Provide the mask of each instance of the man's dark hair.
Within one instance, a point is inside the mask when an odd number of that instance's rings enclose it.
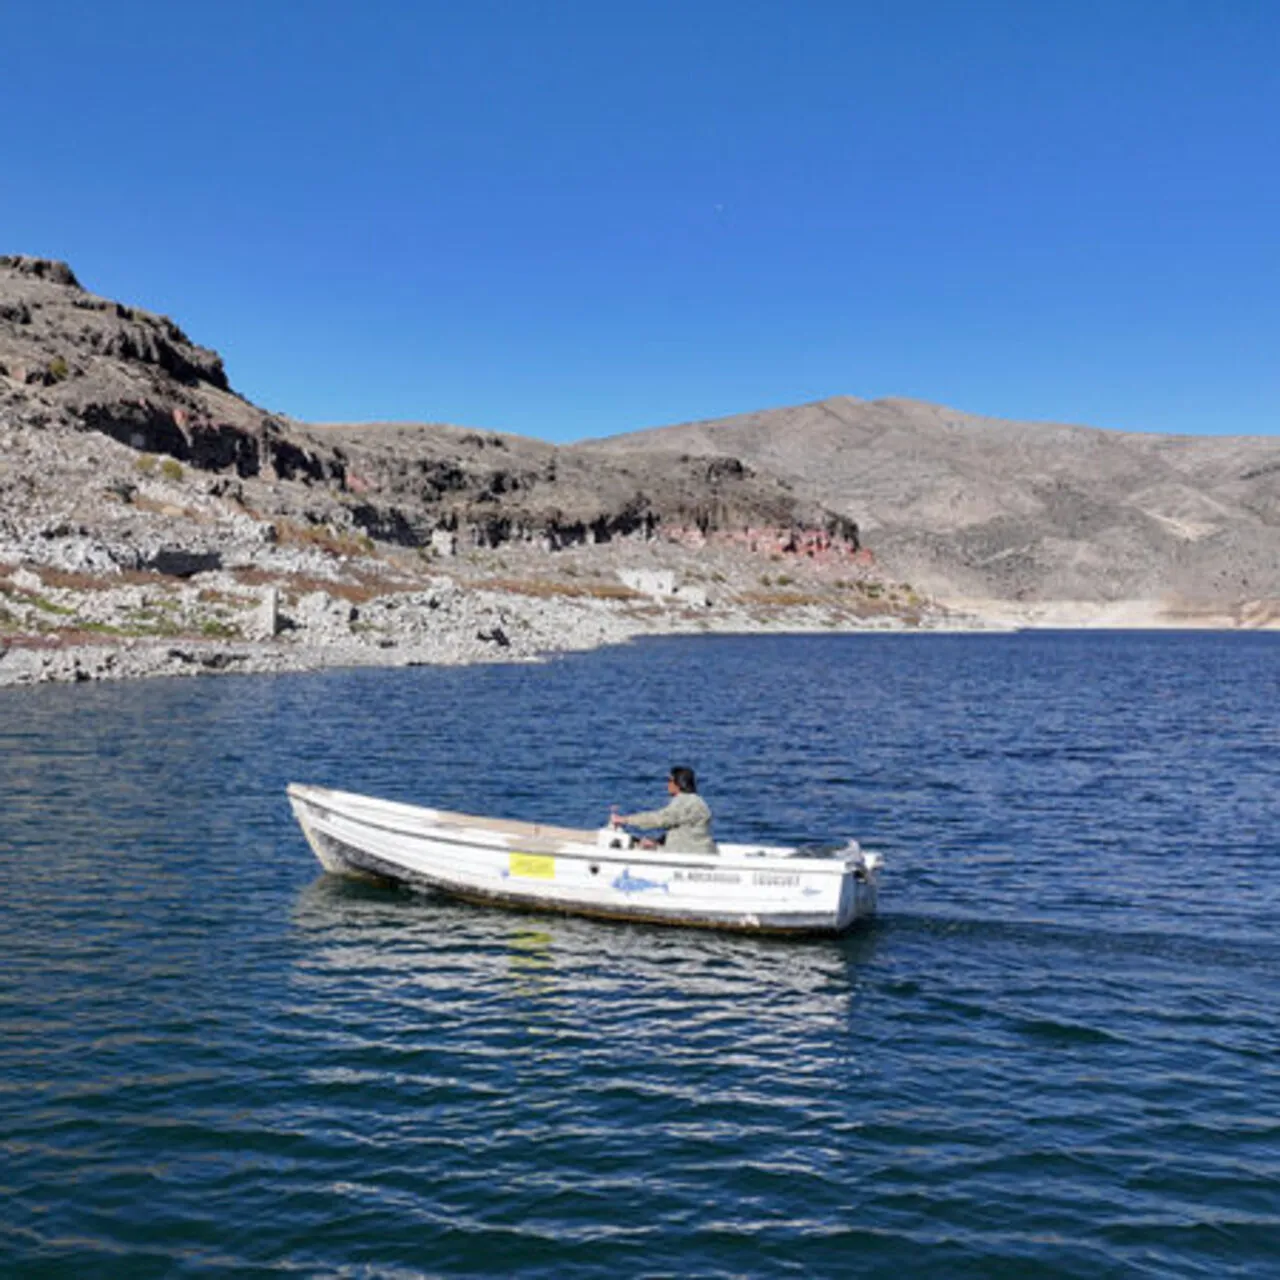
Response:
[[[673,766],[670,771],[670,777],[680,792],[685,793],[696,793],[697,789],[694,771],[690,768],[685,766]]]

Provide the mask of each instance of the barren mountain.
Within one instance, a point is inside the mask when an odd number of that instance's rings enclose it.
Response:
[[[842,396],[812,404],[636,432],[592,445],[626,458],[652,451],[734,455],[755,469],[784,478],[800,492],[857,522],[864,540],[887,571],[941,595],[1017,600],[1109,600],[1162,598],[1195,606],[1230,606],[1249,599],[1280,597],[1280,438],[1161,436],[985,418],[902,398],[866,402]]]
[[[98,573],[140,570],[182,575],[264,560],[285,544],[445,553],[504,548],[547,554],[612,545],[732,550],[802,565],[814,589],[856,585],[874,571],[944,599],[1015,601],[1164,601],[1172,610],[1230,613],[1280,600],[1280,439],[1171,437],[995,420],[901,399],[866,402],[845,398],[559,447],[517,436],[437,424],[307,425],[265,412],[233,392],[217,352],[195,345],[172,320],[87,293],[64,263],[0,256],[0,550],[11,561]],[[776,584],[756,566],[748,572],[756,586]]]

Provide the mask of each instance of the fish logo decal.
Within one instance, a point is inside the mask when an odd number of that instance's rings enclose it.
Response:
[[[629,867],[623,870],[611,883],[612,887],[626,893],[631,893],[658,890],[669,892],[667,882],[661,882],[632,875]]]

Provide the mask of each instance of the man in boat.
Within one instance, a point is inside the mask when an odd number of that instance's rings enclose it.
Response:
[[[666,786],[671,799],[662,809],[625,815],[612,813],[609,820],[613,826],[632,825],[645,829],[662,829],[665,833],[662,842],[667,850],[675,852],[716,853],[717,847],[711,832],[712,811],[697,791],[694,770],[685,766],[675,766],[670,771]],[[641,847],[655,847],[656,841],[645,839]]]

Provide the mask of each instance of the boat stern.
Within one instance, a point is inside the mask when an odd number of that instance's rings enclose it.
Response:
[[[879,872],[883,865],[883,858],[880,854],[862,850],[854,845],[855,852],[851,854],[846,865],[847,872],[842,882],[837,927],[839,931],[844,931],[860,920],[874,915],[877,909]]]

